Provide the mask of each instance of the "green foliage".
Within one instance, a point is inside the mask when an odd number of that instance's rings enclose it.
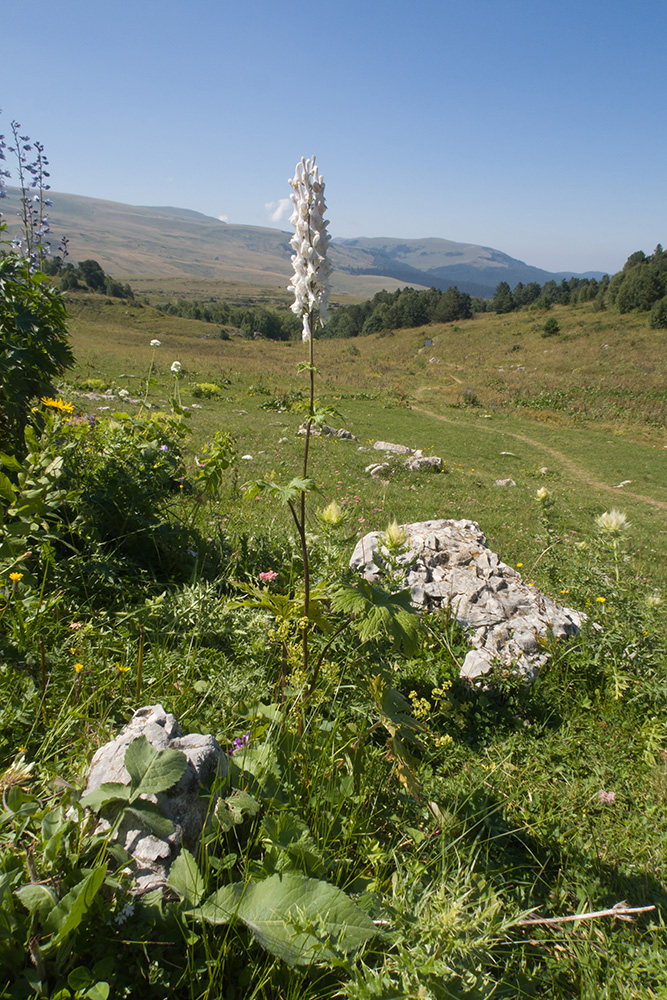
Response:
[[[358,950],[378,932],[374,923],[343,891],[325,882],[300,875],[287,873],[273,875],[259,883],[234,883],[219,890],[203,904],[197,915],[211,924],[226,924],[235,919],[246,925],[254,937],[267,951],[291,965],[308,965],[321,962],[336,962],[342,956]]]
[[[653,255],[647,256],[641,251],[631,255],[626,262],[622,271],[613,276],[609,285],[608,296],[610,303],[618,308],[621,314],[636,310],[647,311],[667,295],[667,255],[659,243]]]
[[[0,253],[0,431],[6,446],[11,450],[20,450],[22,443],[23,431],[29,419],[31,406],[36,398],[51,394],[54,380],[73,365],[73,357],[67,331],[65,307],[61,297],[50,285],[46,277],[38,272],[32,272],[28,261],[16,253]]]
[[[321,333],[321,337],[349,337],[364,336],[384,330],[414,327],[429,323],[442,323],[472,318],[472,301],[470,295],[459,291],[455,285],[443,291],[434,288],[421,292],[410,288],[397,289],[394,293],[383,291],[361,305],[340,306],[335,309]]]
[[[546,338],[560,334],[560,326],[557,319],[554,317],[549,317],[544,324],[542,331],[542,336]]]

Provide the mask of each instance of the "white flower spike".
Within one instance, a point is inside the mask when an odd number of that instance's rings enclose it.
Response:
[[[295,275],[287,289],[294,292],[295,300],[291,308],[295,314],[301,316],[303,321],[302,339],[309,342],[317,316],[323,325],[328,317],[327,309],[330,291],[329,282],[331,266],[326,256],[330,241],[327,229],[328,222],[324,217],[326,206],[324,195],[324,181],[317,168],[314,156],[309,159],[302,158],[296,169],[294,178],[289,182],[295,192],[290,196],[294,209],[290,221],[296,231],[290,242],[295,254],[291,257]]]

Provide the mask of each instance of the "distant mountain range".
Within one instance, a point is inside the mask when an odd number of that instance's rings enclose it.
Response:
[[[63,236],[68,236],[71,261],[95,258],[108,274],[127,280],[135,276],[194,276],[278,287],[287,285],[291,272],[290,233],[276,229],[229,224],[194,211],[169,207],[139,207],[69,194],[51,193],[53,206],[49,211],[53,244]],[[571,271],[553,273],[524,263],[496,249],[436,238],[409,240],[361,237],[333,240],[330,253],[334,271],[332,278],[334,291],[362,296],[405,285],[445,289],[453,285],[473,295],[491,297],[498,283],[505,280],[512,288],[518,283],[559,281],[577,274]],[[8,198],[0,204],[11,235],[17,231],[18,189],[8,188]],[[575,275],[581,277],[602,277],[603,271]]]

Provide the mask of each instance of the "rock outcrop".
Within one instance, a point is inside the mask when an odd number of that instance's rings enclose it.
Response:
[[[516,570],[505,564],[488,546],[484,534],[474,521],[434,520],[403,525],[406,541],[405,548],[395,561],[404,568],[403,585],[410,588],[414,606],[426,609],[449,608],[459,621],[468,628],[472,649],[465,658],[460,675],[472,679],[489,672],[495,662],[510,666],[532,680],[548,658],[543,649],[543,641],[550,632],[556,637],[572,636],[578,632],[584,616],[572,609],[561,607],[524,580]],[[366,535],[357,543],[349,565],[373,582],[381,582],[386,564],[383,532],[373,532]]]
[[[216,775],[225,776],[227,772],[227,756],[213,736],[196,734],[183,735],[175,717],[157,704],[138,709],[128,724],[115,739],[99,748],[91,762],[85,792],[91,792],[108,782],[130,783],[130,776],[124,765],[125,752],[132,742],[143,735],[155,750],[173,749],[182,752],[187,759],[186,769],[179,781],[165,792],[144,796],[150,801],[156,803],[161,812],[173,825],[173,832],[164,838],[159,837],[140,825],[135,814],[131,814],[121,822],[116,838],[133,859],[131,869],[139,892],[146,892],[164,884],[170,866],[183,845],[194,853],[205,825],[210,804],[199,792],[202,785],[209,784]]]

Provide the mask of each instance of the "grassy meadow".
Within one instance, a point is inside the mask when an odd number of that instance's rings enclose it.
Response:
[[[667,354],[664,333],[648,329],[645,315],[596,312],[588,305],[554,308],[561,334],[542,337],[545,313],[529,311],[315,345],[317,405],[334,409],[326,422],[351,431],[357,440],[312,439],[307,504],[309,559],[317,607],[303,624],[303,563],[283,485],[301,474],[304,445],[296,433],[308,406],[304,345],[219,335],[219,327],[161,314],[150,303],[165,300],[168,284],[146,278],[141,304],[72,292],[67,299],[75,364],[52,403],[36,405],[34,436],[15,470],[20,488],[4,518],[0,566],[3,798],[0,816],[0,994],[3,998],[130,997],[198,1000],[366,998],[550,998],[667,998],[667,640]],[[549,644],[550,661],[532,686],[500,667],[479,687],[459,681],[458,669],[468,647],[464,628],[447,615],[409,615],[396,593],[363,601],[346,565],[356,540],[368,530],[441,517],[479,522],[493,550],[538,588],[588,616],[578,638]],[[201,794],[222,796],[195,856],[184,854],[165,892],[134,898],[124,855],[84,814],[80,799],[90,757],[142,705],[160,702],[187,732],[212,733],[229,752],[229,777]],[[381,439],[442,457],[444,473],[409,473],[398,464],[378,479],[365,472]],[[614,507],[627,519],[611,532],[595,519]],[[629,920],[612,912],[620,904],[638,910]],[[257,293],[238,285],[237,302]]]

